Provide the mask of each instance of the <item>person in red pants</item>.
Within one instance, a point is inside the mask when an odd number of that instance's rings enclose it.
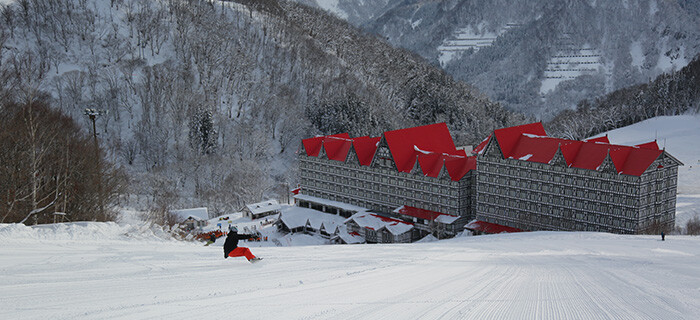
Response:
[[[240,239],[248,239],[253,237],[253,235],[247,234],[238,234],[237,230],[234,226],[230,231],[225,241],[224,246],[224,258],[233,257],[245,256],[249,262],[254,263],[262,259],[257,257],[253,255],[249,248],[237,246]]]

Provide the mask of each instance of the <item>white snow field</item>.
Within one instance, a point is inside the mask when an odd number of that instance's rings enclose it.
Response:
[[[698,319],[700,315],[700,237],[670,236],[663,243],[657,236],[623,236],[600,233],[537,232],[518,234],[465,237],[428,243],[384,245],[350,245],[253,248],[253,253],[266,258],[255,265],[241,258],[223,259],[222,246],[203,246],[198,243],[159,239],[155,236],[123,235],[129,229],[116,224],[84,223],[68,225],[30,227],[0,224],[0,319],[201,319],[212,318],[239,319]]]
[[[243,258],[223,258],[223,237],[210,247],[197,242],[172,240],[163,230],[140,225],[134,214],[126,214],[118,223],[87,222],[27,227],[17,224],[0,224],[0,319],[424,319],[700,319],[700,237],[669,235],[664,242],[657,236],[575,232],[537,232],[466,237],[422,243],[383,245],[321,245],[325,240],[317,236],[299,234],[278,238],[279,248],[271,242],[240,242],[265,260],[252,265]],[[680,169],[677,224],[681,226],[700,209],[700,116],[679,116],[657,118],[610,132],[609,137],[614,144],[637,144],[658,138],[659,144],[686,164]],[[260,224],[233,213],[224,220],[213,219],[212,223],[232,224],[244,229]],[[264,235],[279,236],[271,225],[261,229]]]

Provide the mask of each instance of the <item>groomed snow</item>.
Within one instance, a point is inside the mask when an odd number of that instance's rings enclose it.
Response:
[[[119,223],[86,222],[28,227],[17,224],[0,224],[0,319],[186,319],[219,318],[262,319],[647,319],[700,319],[700,237],[670,235],[662,243],[658,236],[632,236],[579,232],[537,232],[468,237],[446,240],[424,239],[421,243],[384,245],[325,245],[326,239],[305,234],[281,235],[269,227],[262,229],[264,235],[279,236],[276,241],[240,242],[265,260],[257,264],[250,264],[242,258],[223,259],[223,238],[206,248],[201,242],[176,241],[158,227],[139,226],[134,213],[122,216]],[[700,116],[658,117],[608,133],[612,143],[634,145],[658,138],[659,144],[687,165],[679,169],[678,225],[700,211],[700,192],[696,183],[700,180]],[[227,228],[228,224],[252,228],[277,215],[254,221],[235,213],[214,219],[206,229]]]
[[[669,236],[664,243],[656,236],[622,236],[600,233],[569,233],[545,232],[469,237],[415,244],[253,248],[253,253],[266,259],[257,264],[250,264],[242,258],[223,259],[221,247],[147,237],[138,240],[120,235],[124,228],[114,224],[84,224],[65,229],[0,224],[0,319],[99,319],[112,318],[133,319],[156,318],[180,319],[227,318],[250,319],[667,319],[697,319],[700,315],[700,237]]]

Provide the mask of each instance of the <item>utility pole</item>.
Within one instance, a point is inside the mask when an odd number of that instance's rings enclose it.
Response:
[[[96,130],[96,119],[98,116],[108,113],[104,110],[99,110],[92,108],[86,108],[83,114],[87,115],[92,122],[93,134],[95,153],[95,168],[94,177],[98,187],[98,198],[100,214],[104,215],[104,220],[107,220],[106,214],[104,210],[103,194],[102,185],[102,180],[100,176],[101,172],[99,152],[99,148]]]

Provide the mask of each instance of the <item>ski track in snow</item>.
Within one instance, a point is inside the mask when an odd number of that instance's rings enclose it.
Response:
[[[221,246],[204,246],[174,241],[76,239],[40,240],[16,239],[10,234],[0,238],[0,319],[160,319],[165,318],[180,319],[225,316],[250,319],[645,319],[697,319],[700,315],[700,237],[670,236],[663,243],[655,236],[624,236],[596,233],[536,232],[520,234],[467,237],[420,244],[278,247],[253,248],[253,253],[266,259],[257,264],[250,264],[241,258],[223,259]]]

